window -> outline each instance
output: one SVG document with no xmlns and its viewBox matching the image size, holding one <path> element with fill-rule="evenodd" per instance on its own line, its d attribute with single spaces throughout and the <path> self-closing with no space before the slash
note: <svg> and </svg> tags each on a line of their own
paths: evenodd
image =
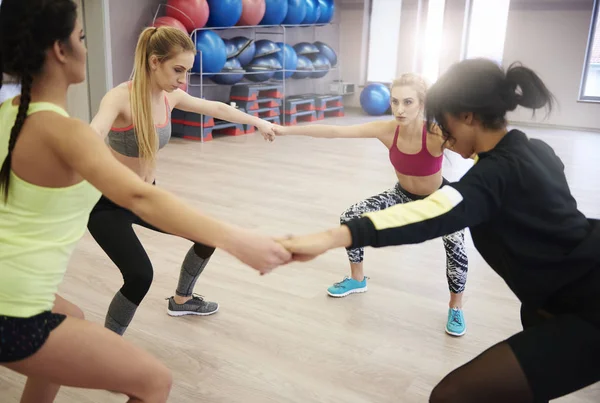
<svg viewBox="0 0 600 403">
<path fill-rule="evenodd" d="M 463 58 L 469 59 L 482 57 L 490 59 L 501 65 L 502 62 L 506 32 L 510 0 L 472 0 L 466 4 L 470 4 L 470 9 L 465 11 L 468 13 L 468 24 L 466 41 L 463 51 Z"/>
<path fill-rule="evenodd" d="M 395 78 L 397 71 L 400 28 L 400 19 L 402 4 L 402 0 L 372 0 L 369 28 L 368 58 L 367 73 L 367 81 L 372 82 L 390 82 Z"/>
<path fill-rule="evenodd" d="M 590 101 L 600 101 L 600 19 L 599 14 L 600 0 L 596 0 L 595 3 L 590 26 L 590 33 L 588 41 L 587 52 L 585 61 L 581 88 L 580 99 Z"/>
<path fill-rule="evenodd" d="M 424 35 L 424 43 L 422 57 L 423 57 L 422 74 L 430 83 L 434 83 L 437 79 L 439 74 L 439 68 L 440 56 L 442 53 L 442 39 L 445 7 L 446 0 L 429 0 L 427 14 L 426 29 Z"/>
</svg>

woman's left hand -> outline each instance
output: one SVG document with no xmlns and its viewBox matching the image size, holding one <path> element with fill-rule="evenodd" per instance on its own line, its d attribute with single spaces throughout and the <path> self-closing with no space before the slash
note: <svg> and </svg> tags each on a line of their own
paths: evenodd
<svg viewBox="0 0 600 403">
<path fill-rule="evenodd" d="M 275 137 L 274 125 L 272 123 L 263 120 L 257 127 L 259 131 L 265 140 L 266 141 L 270 141 L 270 142 L 274 141 Z"/>
</svg>

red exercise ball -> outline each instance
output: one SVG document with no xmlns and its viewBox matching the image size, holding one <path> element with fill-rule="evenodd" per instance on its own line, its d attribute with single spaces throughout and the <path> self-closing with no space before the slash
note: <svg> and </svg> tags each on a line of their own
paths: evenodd
<svg viewBox="0 0 600 403">
<path fill-rule="evenodd" d="M 176 28 L 187 34 L 188 33 L 186 27 L 180 21 L 175 18 L 167 16 L 157 17 L 153 25 L 153 27 L 167 26 L 171 27 Z"/>
<path fill-rule="evenodd" d="M 236 25 L 241 26 L 253 26 L 258 25 L 264 16 L 266 8 L 265 0 L 242 0 L 243 7 L 242 12 L 240 19 Z"/>
<path fill-rule="evenodd" d="M 203 28 L 207 23 L 209 15 L 209 7 L 206 0 L 168 0 L 166 9 L 167 9 L 166 15 L 181 21 L 189 33 L 198 28 Z"/>
</svg>

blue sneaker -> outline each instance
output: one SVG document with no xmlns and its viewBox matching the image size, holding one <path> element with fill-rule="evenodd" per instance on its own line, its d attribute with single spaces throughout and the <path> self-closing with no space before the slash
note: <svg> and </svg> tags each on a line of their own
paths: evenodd
<svg viewBox="0 0 600 403">
<path fill-rule="evenodd" d="M 453 336 L 463 336 L 466 332 L 466 327 L 462 310 L 457 308 L 451 308 L 448 312 L 448 317 L 446 327 L 445 329 L 447 333 Z"/>
<path fill-rule="evenodd" d="M 367 277 L 365 276 L 362 281 L 358 281 L 347 276 L 340 282 L 336 283 L 327 289 L 327 293 L 332 297 L 344 297 L 350 294 L 355 293 L 362 293 L 367 291 Z"/>
</svg>

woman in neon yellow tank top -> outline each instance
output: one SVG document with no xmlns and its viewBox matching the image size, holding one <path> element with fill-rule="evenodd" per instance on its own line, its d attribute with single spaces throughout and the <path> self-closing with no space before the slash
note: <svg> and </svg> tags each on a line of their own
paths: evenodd
<svg viewBox="0 0 600 403">
<path fill-rule="evenodd" d="M 129 395 L 131 402 L 165 402 L 170 390 L 171 376 L 168 370 L 152 356 L 101 326 L 84 320 L 80 308 L 55 295 L 74 247 L 85 231 L 89 213 L 102 194 L 163 230 L 210 246 L 222 248 L 250 266 L 264 273 L 290 260 L 290 254 L 274 240 L 201 215 L 168 193 L 145 182 L 115 159 L 88 124 L 69 117 L 64 110 L 68 86 L 85 80 L 86 58 L 83 30 L 77 18 L 76 4 L 71 0 L 3 0 L 0 10 L 0 71 L 20 80 L 23 92 L 20 97 L 5 101 L 0 107 L 0 269 L 0 364 L 28 377 L 21 402 L 52 402 L 60 385 L 109 390 Z"/>
</svg>

